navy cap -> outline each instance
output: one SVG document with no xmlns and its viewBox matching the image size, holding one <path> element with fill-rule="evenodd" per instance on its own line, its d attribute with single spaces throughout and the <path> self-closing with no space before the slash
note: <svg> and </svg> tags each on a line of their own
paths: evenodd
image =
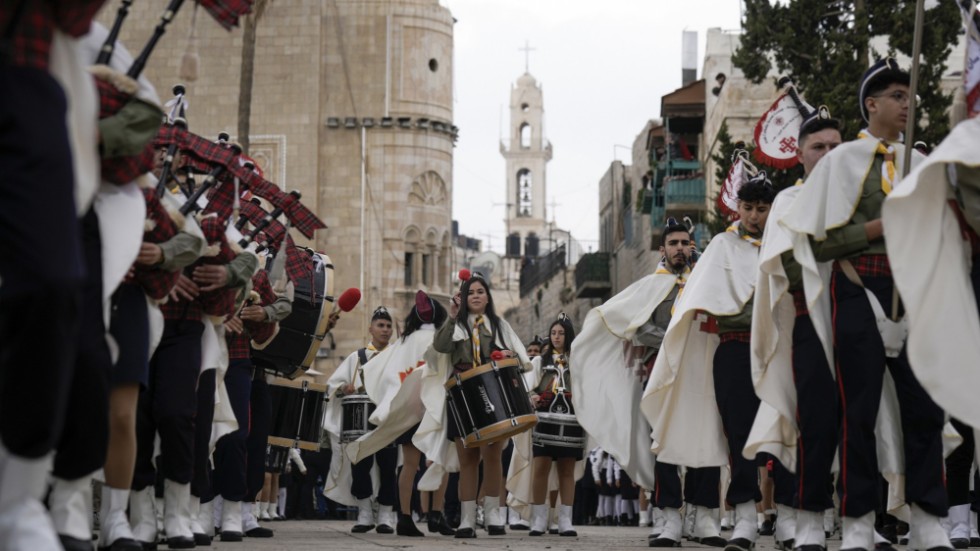
<svg viewBox="0 0 980 551">
<path fill-rule="evenodd" d="M 910 80 L 910 75 L 901 69 L 895 59 L 890 57 L 881 60 L 872 65 L 864 74 L 861 80 L 858 99 L 862 117 L 865 122 L 869 122 L 869 114 L 865 105 L 865 101 L 868 96 L 868 90 L 876 83 L 886 79 L 896 82 L 908 84 Z"/>
</svg>

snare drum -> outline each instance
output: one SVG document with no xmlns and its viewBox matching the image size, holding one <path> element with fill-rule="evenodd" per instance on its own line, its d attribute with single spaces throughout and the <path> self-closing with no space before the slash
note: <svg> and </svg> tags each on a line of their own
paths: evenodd
<svg viewBox="0 0 980 551">
<path fill-rule="evenodd" d="M 518 359 L 508 359 L 484 364 L 456 374 L 445 383 L 451 422 L 455 422 L 466 447 L 476 447 L 500 441 L 530 429 L 538 422 L 530 402 Z"/>
<path fill-rule="evenodd" d="M 341 398 L 342 415 L 343 419 L 340 439 L 341 443 L 347 443 L 355 441 L 376 427 L 369 422 L 369 418 L 376 408 L 375 404 L 371 401 L 366 393 L 346 395 Z"/>
<path fill-rule="evenodd" d="M 289 449 L 271 444 L 267 444 L 266 450 L 265 467 L 265 472 L 273 474 L 280 474 L 284 473 L 288 462 Z"/>
<path fill-rule="evenodd" d="M 286 448 L 295 447 L 315 451 L 319 451 L 323 423 L 326 386 L 305 380 L 293 380 L 276 377 L 269 385 L 272 410 L 272 429 L 268 438 L 269 444 Z"/>
<path fill-rule="evenodd" d="M 586 445 L 585 431 L 577 421 L 567 393 L 559 392 L 552 401 L 547 411 L 541 411 L 537 412 L 538 424 L 533 428 L 532 439 L 533 444 L 539 446 L 551 446 L 565 448 L 579 448 L 584 449 Z"/>
</svg>

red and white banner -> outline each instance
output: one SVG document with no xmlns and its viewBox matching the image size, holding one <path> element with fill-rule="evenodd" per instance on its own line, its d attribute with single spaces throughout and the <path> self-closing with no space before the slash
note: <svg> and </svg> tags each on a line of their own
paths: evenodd
<svg viewBox="0 0 980 551">
<path fill-rule="evenodd" d="M 960 1 L 959 5 L 962 11 L 967 33 L 966 57 L 964 71 L 964 84 L 967 102 L 968 116 L 972 117 L 980 114 L 980 15 L 972 2 Z M 968 12 L 966 4 L 970 4 L 972 8 L 972 13 Z"/>
<path fill-rule="evenodd" d="M 719 209 L 724 215 L 728 221 L 732 221 L 738 218 L 738 192 L 746 178 L 744 160 L 741 156 L 737 156 L 731 167 L 725 180 L 722 185 L 717 201 Z"/>
<path fill-rule="evenodd" d="M 798 164 L 797 151 L 799 130 L 804 118 L 796 104 L 789 94 L 783 94 L 774 102 L 770 108 L 760 119 L 755 127 L 754 140 L 757 146 L 752 154 L 759 162 L 777 169 L 788 169 Z"/>
</svg>

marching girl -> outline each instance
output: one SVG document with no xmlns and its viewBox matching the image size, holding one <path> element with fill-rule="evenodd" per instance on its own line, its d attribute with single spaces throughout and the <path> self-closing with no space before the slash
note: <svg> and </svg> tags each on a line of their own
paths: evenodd
<svg viewBox="0 0 980 551">
<path fill-rule="evenodd" d="M 436 365 L 449 363 L 448 372 L 440 374 L 446 379 L 453 373 L 465 371 L 490 361 L 493 352 L 506 357 L 518 357 L 524 371 L 532 368 L 522 342 L 507 322 L 496 315 L 488 283 L 477 273 L 463 283 L 460 293 L 453 297 L 447 322 L 440 327 L 433 340 L 432 350 Z M 448 422 L 447 437 L 454 442 L 459 461 L 459 495 L 462 511 L 461 523 L 456 534 L 456 538 L 475 538 L 476 501 L 479 479 L 479 466 L 482 458 L 483 466 L 484 504 L 487 531 L 491 535 L 505 535 L 504 523 L 499 510 L 499 498 L 502 487 L 502 451 L 507 442 L 487 444 L 476 448 L 464 448 L 462 434 L 456 424 L 443 415 L 442 420 L 444 425 Z"/>
<path fill-rule="evenodd" d="M 572 507 L 574 502 L 575 480 L 574 474 L 576 462 L 583 459 L 584 448 L 566 447 L 535 443 L 532 447 L 533 464 L 532 501 L 532 519 L 531 536 L 540 536 L 547 530 L 548 516 L 548 507 L 546 500 L 550 472 L 553 462 L 557 467 L 561 503 L 559 511 L 559 533 L 563 536 L 577 536 L 572 526 Z M 575 332 L 570 319 L 563 312 L 550 328 L 549 335 L 550 344 L 545 354 L 533 359 L 534 371 L 538 376 L 529 398 L 537 410 L 547 412 L 560 393 L 564 395 L 566 402 L 570 404 L 570 373 L 568 369 L 568 358 Z"/>
</svg>

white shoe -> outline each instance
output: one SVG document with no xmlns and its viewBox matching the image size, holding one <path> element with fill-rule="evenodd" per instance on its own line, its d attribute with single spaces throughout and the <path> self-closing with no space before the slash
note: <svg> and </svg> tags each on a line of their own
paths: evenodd
<svg viewBox="0 0 980 551">
<path fill-rule="evenodd" d="M 650 518 L 650 513 L 647 509 L 639 512 L 639 519 L 638 526 L 643 527 L 651 526 L 652 524 Z"/>
<path fill-rule="evenodd" d="M 397 523 L 396 513 L 393 512 L 393 507 L 390 505 L 379 505 L 378 518 L 378 531 L 383 533 L 389 530 L 384 530 L 380 527 L 384 526 L 393 531 Z"/>
<path fill-rule="evenodd" d="M 212 538 L 215 537 L 214 504 L 214 500 L 205 503 L 201 503 L 198 513 L 197 520 L 198 525 L 202 527 L 204 534 Z"/>
<path fill-rule="evenodd" d="M 368 498 L 358 500 L 358 516 L 355 527 L 355 532 L 365 532 L 374 528 L 375 522 L 372 499 Z"/>
<path fill-rule="evenodd" d="M 129 502 L 130 490 L 113 488 L 107 484 L 103 484 L 99 517 L 100 521 L 100 532 L 98 542 L 98 548 L 109 548 L 114 542 L 130 540 L 135 542 L 135 538 L 126 515 L 126 509 Z"/>
<path fill-rule="evenodd" d="M 156 501 L 154 495 L 154 486 L 148 486 L 141 491 L 130 491 L 130 521 L 133 534 L 137 541 L 143 543 L 145 548 L 156 544 L 158 537 L 158 529 L 156 507 Z"/>
<path fill-rule="evenodd" d="M 458 530 L 467 528 L 475 530 L 477 509 L 476 500 L 466 501 L 461 502 L 461 518 Z"/>
<path fill-rule="evenodd" d="M 548 512 L 549 508 L 547 504 L 531 504 L 531 526 L 529 535 L 534 536 L 539 536 L 547 532 L 548 526 Z"/>
<path fill-rule="evenodd" d="M 834 508 L 829 508 L 824 511 L 823 516 L 823 527 L 826 537 L 832 536 L 837 530 L 837 523 L 836 512 Z"/>
<path fill-rule="evenodd" d="M 659 533 L 658 538 L 671 540 L 679 544 L 682 538 L 683 522 L 681 515 L 680 510 L 675 508 L 663 508 L 663 523 Z M 653 530 L 657 530 L 656 525 Z"/>
<path fill-rule="evenodd" d="M 475 518 L 475 522 L 477 527 L 485 527 L 485 512 L 483 506 L 478 504 L 476 509 Z"/>
<path fill-rule="evenodd" d="M 91 525 L 93 497 L 91 482 L 91 476 L 84 476 L 74 480 L 67 480 L 54 477 L 50 494 L 48 499 L 50 515 L 56 531 L 61 536 L 66 536 L 89 544 L 92 538 L 92 529 Z"/>
<path fill-rule="evenodd" d="M 485 528 L 489 531 L 491 527 L 504 527 L 504 522 L 501 518 L 499 504 L 499 496 L 485 496 L 483 500 L 483 505 Z"/>
<path fill-rule="evenodd" d="M 682 528 L 682 537 L 687 538 L 691 538 L 693 533 L 696 516 L 696 506 L 689 503 L 684 503 L 684 514 Z"/>
<path fill-rule="evenodd" d="M 963 504 L 949 507 L 948 517 L 950 526 L 949 533 L 950 540 L 957 539 L 961 539 L 970 540 L 970 518 L 971 514 L 970 509 L 970 504 Z"/>
<path fill-rule="evenodd" d="M 744 539 L 754 543 L 758 536 L 758 528 L 756 508 L 754 501 L 750 501 L 741 503 L 735 505 L 735 523 L 733 528 L 731 540 L 740 539 Z"/>
<path fill-rule="evenodd" d="M 774 537 L 777 543 L 783 543 L 794 539 L 796 531 L 797 514 L 797 510 L 792 507 L 777 504 L 776 522 L 774 529 Z"/>
<path fill-rule="evenodd" d="M 666 520 L 665 510 L 660 508 L 653 508 L 651 514 L 651 535 L 658 536 L 663 532 Z"/>
<path fill-rule="evenodd" d="M 711 538 L 720 538 L 720 510 L 717 508 L 711 509 L 701 506 L 697 506 L 695 512 L 695 523 L 693 532 L 693 536 L 699 541 Z"/>
<path fill-rule="evenodd" d="M 572 537 L 577 536 L 577 532 L 574 530 L 572 522 L 573 506 L 571 505 L 558 505 L 558 527 L 559 535 Z"/>
<path fill-rule="evenodd" d="M 555 507 L 549 507 L 548 522 L 549 533 L 556 534 L 559 532 L 557 511 Z"/>
<path fill-rule="evenodd" d="M 915 504 L 911 504 L 910 528 L 908 550 L 923 551 L 937 547 L 952 548 L 949 537 L 941 525 L 939 517 L 928 513 Z"/>
<path fill-rule="evenodd" d="M 188 526 L 196 543 L 199 541 L 202 546 L 203 544 L 202 538 L 209 537 L 204 526 L 200 521 L 202 505 L 199 497 L 191 495 L 188 510 Z"/>
<path fill-rule="evenodd" d="M 796 522 L 794 538 L 794 546 L 799 547 L 806 545 L 817 545 L 826 548 L 826 540 L 824 519 L 825 519 L 824 513 L 802 510 L 796 510 Z"/>
<path fill-rule="evenodd" d="M 842 519 L 842 538 L 841 549 L 859 549 L 870 550 L 874 549 L 875 542 L 873 524 L 874 526 L 874 512 L 870 512 L 858 518 L 844 516 Z"/>
<path fill-rule="evenodd" d="M 225 500 L 222 509 L 221 532 L 220 537 L 222 541 L 229 542 L 241 541 L 243 536 L 242 523 L 242 502 Z"/>
<path fill-rule="evenodd" d="M 11 454 L 0 444 L 0 549 L 15 551 L 30 551 L 44 549 L 61 549 L 61 544 L 47 511 L 40 501 L 45 489 L 45 484 L 51 465 L 51 455 L 38 459 L 26 459 Z"/>
<path fill-rule="evenodd" d="M 193 543 L 193 533 L 190 528 L 190 483 L 181 484 L 165 478 L 164 485 L 164 532 L 168 540 L 168 544 L 174 540 L 181 541 L 189 540 Z"/>
</svg>

